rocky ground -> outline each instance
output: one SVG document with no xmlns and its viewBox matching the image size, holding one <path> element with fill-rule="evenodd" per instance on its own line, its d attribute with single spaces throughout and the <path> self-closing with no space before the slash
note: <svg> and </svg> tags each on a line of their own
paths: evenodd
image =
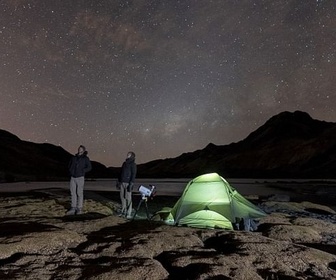
<svg viewBox="0 0 336 280">
<path fill-rule="evenodd" d="M 120 207 L 117 193 L 102 193 L 86 192 L 85 214 L 76 216 L 64 216 L 69 204 L 69 192 L 62 189 L 46 189 L 21 193 L 0 193 L 0 279 L 174 279 L 336 279 L 336 212 L 328 206 L 305 201 L 290 201 L 289 197 L 254 198 L 269 215 L 260 220 L 258 231 L 254 232 L 196 229 L 163 225 L 146 219 L 145 206 L 141 207 L 135 220 L 129 221 L 117 216 L 116 211 Z M 151 213 L 165 206 L 173 206 L 177 197 L 158 197 L 147 204 Z M 136 205 L 140 198 L 135 196 L 134 200 Z"/>
</svg>

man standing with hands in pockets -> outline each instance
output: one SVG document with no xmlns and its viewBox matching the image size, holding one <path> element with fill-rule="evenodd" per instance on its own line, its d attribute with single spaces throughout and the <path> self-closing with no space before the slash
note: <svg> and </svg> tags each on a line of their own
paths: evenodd
<svg viewBox="0 0 336 280">
<path fill-rule="evenodd" d="M 119 216 L 124 216 L 128 219 L 132 219 L 132 192 L 136 175 L 137 169 L 137 167 L 135 161 L 135 153 L 133 152 L 129 152 L 128 151 L 126 160 L 123 162 L 120 175 L 118 179 L 118 186 L 120 189 L 120 193 L 121 205 L 122 207 Z"/>
<path fill-rule="evenodd" d="M 78 149 L 78 153 L 72 157 L 70 161 L 68 166 L 71 177 L 70 183 L 71 203 L 71 207 L 67 214 L 67 215 L 82 214 L 84 195 L 84 191 L 85 173 L 91 171 L 92 167 L 89 157 L 88 159 L 86 148 L 81 144 Z"/>
</svg>

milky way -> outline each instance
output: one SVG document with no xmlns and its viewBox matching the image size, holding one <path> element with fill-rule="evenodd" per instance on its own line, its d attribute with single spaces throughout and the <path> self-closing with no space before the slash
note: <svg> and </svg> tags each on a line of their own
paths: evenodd
<svg viewBox="0 0 336 280">
<path fill-rule="evenodd" d="M 335 122 L 335 97 L 336 1 L 257 1 L 165 0 L 103 1 L 95 0 L 57 1 L 1 0 L 0 5 L 0 83 L 0 128 L 7 130 L 24 140 L 59 145 L 71 153 L 75 153 L 79 144 L 86 145 L 90 158 L 109 166 L 120 166 L 129 150 L 135 151 L 138 164 L 157 159 L 172 157 L 204 148 L 209 143 L 224 145 L 239 141 L 266 122 L 271 117 L 279 112 L 300 110 L 308 113 L 315 119 Z"/>
</svg>

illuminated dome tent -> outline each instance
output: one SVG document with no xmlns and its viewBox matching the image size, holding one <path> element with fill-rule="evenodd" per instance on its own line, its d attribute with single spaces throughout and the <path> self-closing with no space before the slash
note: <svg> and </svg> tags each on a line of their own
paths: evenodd
<svg viewBox="0 0 336 280">
<path fill-rule="evenodd" d="M 266 216 L 264 212 L 241 195 L 233 188 L 229 184 L 226 180 L 216 173 L 212 173 L 199 176 L 189 182 L 186 187 L 182 195 L 176 203 L 173 208 L 166 207 L 156 213 L 153 218 L 157 219 L 158 217 L 166 223 L 170 225 L 187 226 L 199 228 L 210 228 L 233 229 L 233 224 L 243 220 L 251 220 L 260 218 Z"/>
</svg>

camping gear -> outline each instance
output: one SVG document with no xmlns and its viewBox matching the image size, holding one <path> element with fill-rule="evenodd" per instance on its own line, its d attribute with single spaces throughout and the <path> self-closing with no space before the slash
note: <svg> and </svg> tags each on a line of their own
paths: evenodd
<svg viewBox="0 0 336 280">
<path fill-rule="evenodd" d="M 141 198 L 134 214 L 132 220 L 134 220 L 143 202 L 145 203 L 145 206 L 147 218 L 150 222 L 150 217 L 147 203 L 148 199 L 153 199 L 156 193 L 156 187 L 152 185 L 149 185 L 150 188 L 148 188 L 142 185 L 140 185 L 138 189 L 141 195 Z"/>
<path fill-rule="evenodd" d="M 246 225 L 256 224 L 249 221 L 266 216 L 264 212 L 241 195 L 222 177 L 216 173 L 210 173 L 199 176 L 192 180 L 187 184 L 183 193 L 172 209 L 166 207 L 156 213 L 152 219 L 159 219 L 170 225 L 187 226 L 199 228 L 210 228 L 233 229 L 233 226 L 242 222 Z M 244 230 L 251 230 L 249 227 Z"/>
</svg>

